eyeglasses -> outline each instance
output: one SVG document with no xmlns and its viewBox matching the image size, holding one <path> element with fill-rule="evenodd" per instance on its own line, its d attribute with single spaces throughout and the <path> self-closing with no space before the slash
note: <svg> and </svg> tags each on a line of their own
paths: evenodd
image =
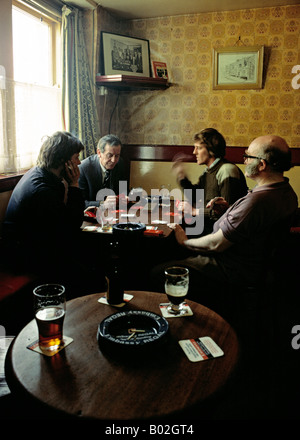
<svg viewBox="0 0 300 440">
<path fill-rule="evenodd" d="M 244 154 L 243 157 L 245 159 L 252 158 L 254 159 L 265 160 L 266 164 L 267 162 L 268 161 L 264 158 L 250 155 L 246 154 Z"/>
</svg>

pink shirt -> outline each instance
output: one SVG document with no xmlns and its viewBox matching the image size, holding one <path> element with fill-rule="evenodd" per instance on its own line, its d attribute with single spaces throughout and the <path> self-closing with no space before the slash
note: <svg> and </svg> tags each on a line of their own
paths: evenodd
<svg viewBox="0 0 300 440">
<path fill-rule="evenodd" d="M 214 225 L 214 233 L 220 228 L 225 238 L 234 244 L 223 253 L 216 256 L 217 260 L 231 281 L 241 282 L 242 284 L 255 282 L 264 271 L 270 254 L 275 248 L 278 242 L 290 226 L 291 219 L 298 206 L 298 202 L 297 197 L 287 178 L 282 182 L 256 187 L 245 196 L 234 203 Z"/>
</svg>

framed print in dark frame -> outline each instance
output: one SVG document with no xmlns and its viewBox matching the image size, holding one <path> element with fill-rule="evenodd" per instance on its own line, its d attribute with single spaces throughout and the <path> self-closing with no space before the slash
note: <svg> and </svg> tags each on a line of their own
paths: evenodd
<svg viewBox="0 0 300 440">
<path fill-rule="evenodd" d="M 118 74 L 135 76 L 150 77 L 150 49 L 148 40 L 101 31 L 101 44 L 100 69 L 102 75 L 116 75 Z"/>
<path fill-rule="evenodd" d="M 213 89 L 262 89 L 263 65 L 264 46 L 247 46 L 239 47 L 235 46 L 233 47 L 229 47 L 214 49 L 213 58 Z"/>
</svg>

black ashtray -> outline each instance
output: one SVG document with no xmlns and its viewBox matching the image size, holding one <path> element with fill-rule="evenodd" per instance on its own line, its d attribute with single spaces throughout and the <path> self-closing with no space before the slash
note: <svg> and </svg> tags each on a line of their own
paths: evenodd
<svg viewBox="0 0 300 440">
<path fill-rule="evenodd" d="M 149 311 L 140 310 L 138 311 L 125 311 L 116 313 L 111 315 L 106 318 L 99 324 L 98 329 L 97 336 L 99 347 L 113 354 L 127 354 L 151 352 L 162 345 L 165 341 L 168 333 L 169 325 L 165 318 Z"/>
<path fill-rule="evenodd" d="M 127 222 L 123 222 L 113 225 L 113 235 L 119 238 L 122 238 L 142 236 L 146 228 L 145 224 L 141 223 Z"/>
</svg>

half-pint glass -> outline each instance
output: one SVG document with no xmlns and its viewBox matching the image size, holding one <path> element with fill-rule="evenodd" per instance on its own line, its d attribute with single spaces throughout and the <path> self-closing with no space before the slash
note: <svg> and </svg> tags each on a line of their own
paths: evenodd
<svg viewBox="0 0 300 440">
<path fill-rule="evenodd" d="M 170 302 L 167 308 L 168 312 L 176 315 L 180 315 L 185 314 L 184 305 L 186 297 L 188 292 L 189 284 L 189 271 L 187 268 L 174 266 L 175 267 L 170 267 L 165 270 L 165 291 Z"/>
<path fill-rule="evenodd" d="M 65 290 L 64 286 L 57 284 L 45 284 L 37 287 L 33 290 L 34 302 L 34 312 L 39 334 L 39 348 L 45 353 L 57 351 L 63 342 L 63 325 L 66 308 L 66 303 Z"/>
</svg>

